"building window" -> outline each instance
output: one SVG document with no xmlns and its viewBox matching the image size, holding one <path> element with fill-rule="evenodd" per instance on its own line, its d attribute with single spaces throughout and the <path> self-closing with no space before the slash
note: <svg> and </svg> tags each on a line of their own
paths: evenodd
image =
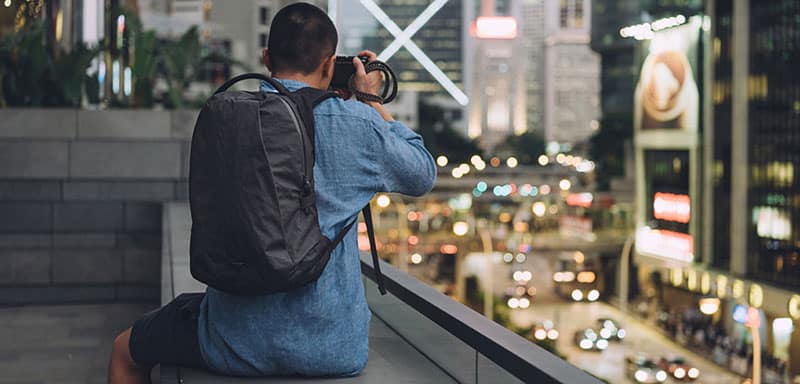
<svg viewBox="0 0 800 384">
<path fill-rule="evenodd" d="M 560 3 L 560 24 L 561 28 L 568 28 L 569 10 L 569 1 L 567 0 L 561 0 Z"/>
<path fill-rule="evenodd" d="M 583 13 L 583 0 L 575 0 L 574 11 L 573 28 L 580 29 L 584 28 Z"/>
<path fill-rule="evenodd" d="M 260 25 L 268 25 L 268 24 L 270 20 L 269 15 L 270 17 L 269 11 L 269 7 L 264 6 L 260 6 L 262 7 L 259 7 L 259 21 Z"/>
<path fill-rule="evenodd" d="M 266 33 L 262 33 L 260 34 L 259 35 L 259 43 L 261 48 L 266 48 L 267 46 L 268 40 L 268 36 Z"/>
</svg>

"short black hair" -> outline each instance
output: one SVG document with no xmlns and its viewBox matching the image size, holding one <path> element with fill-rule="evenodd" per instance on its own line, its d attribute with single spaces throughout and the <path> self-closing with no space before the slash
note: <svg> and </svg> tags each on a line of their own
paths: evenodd
<svg viewBox="0 0 800 384">
<path fill-rule="evenodd" d="M 316 6 L 302 2 L 289 5 L 281 9 L 275 16 L 271 25 L 268 43 L 268 55 L 273 72 L 300 72 L 308 74 L 316 70 L 323 60 L 335 54 L 338 38 L 336 28 L 326 13 Z"/>
</svg>

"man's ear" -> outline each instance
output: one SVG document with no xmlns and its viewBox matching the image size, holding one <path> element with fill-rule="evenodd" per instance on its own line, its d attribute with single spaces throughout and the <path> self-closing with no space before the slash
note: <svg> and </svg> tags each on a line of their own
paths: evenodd
<svg viewBox="0 0 800 384">
<path fill-rule="evenodd" d="M 268 52 L 267 48 L 263 48 L 262 51 L 262 56 L 263 62 L 267 69 L 271 72 L 272 72 L 271 64 L 270 64 Z"/>
<path fill-rule="evenodd" d="M 335 54 L 325 60 L 322 66 L 323 68 L 323 72 L 322 74 L 324 79 L 332 79 L 334 71 L 335 65 L 335 61 L 336 57 Z"/>
</svg>

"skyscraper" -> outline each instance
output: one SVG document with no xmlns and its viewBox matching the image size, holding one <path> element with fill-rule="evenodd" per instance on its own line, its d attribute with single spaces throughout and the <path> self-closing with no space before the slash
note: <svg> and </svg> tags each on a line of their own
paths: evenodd
<svg viewBox="0 0 800 384">
<path fill-rule="evenodd" d="M 544 96 L 543 131 L 545 140 L 574 145 L 584 142 L 592 135 L 600 115 L 599 94 L 600 57 L 590 49 L 591 2 L 587 0 L 544 0 L 544 37 L 543 46 L 544 60 Z"/>
</svg>

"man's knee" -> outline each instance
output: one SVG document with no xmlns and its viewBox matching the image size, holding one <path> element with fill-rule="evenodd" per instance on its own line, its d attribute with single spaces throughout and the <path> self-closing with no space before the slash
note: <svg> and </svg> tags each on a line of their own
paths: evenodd
<svg viewBox="0 0 800 384">
<path fill-rule="evenodd" d="M 132 357 L 131 357 L 129 345 L 130 342 L 131 328 L 129 328 L 117 335 L 113 343 L 111 355 L 111 359 L 116 361 L 120 363 L 124 363 L 130 365 L 136 365 Z"/>
</svg>

